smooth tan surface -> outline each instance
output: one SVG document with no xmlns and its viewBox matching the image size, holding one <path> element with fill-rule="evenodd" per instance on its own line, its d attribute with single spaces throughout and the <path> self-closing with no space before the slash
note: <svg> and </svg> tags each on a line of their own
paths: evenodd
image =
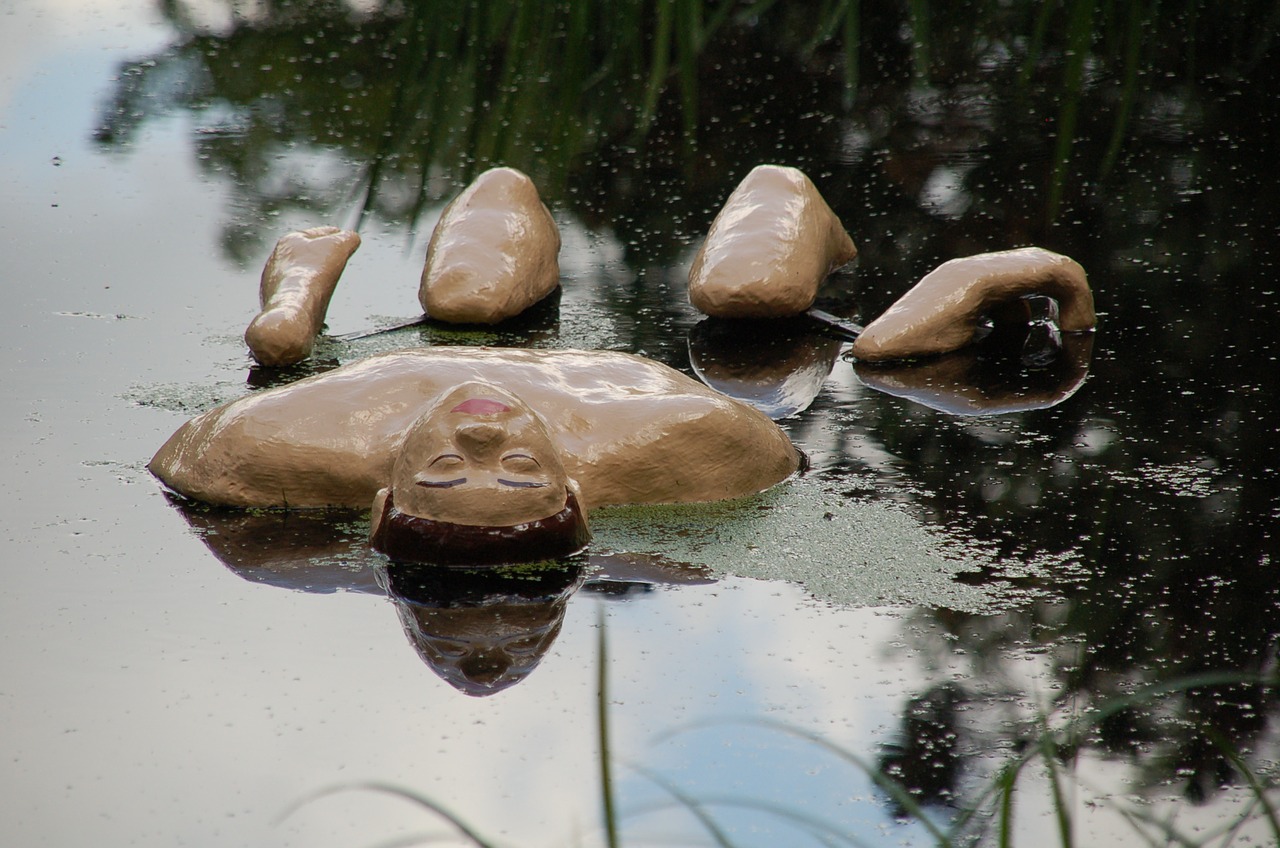
<svg viewBox="0 0 1280 848">
<path fill-rule="evenodd" d="M 545 421 L 517 397 L 493 384 L 472 381 L 446 391 L 411 425 L 397 453 L 390 482 L 398 509 L 411 514 L 459 524 L 487 526 L 511 526 L 525 520 L 549 517 L 564 508 L 571 484 Z"/>
<path fill-rule="evenodd" d="M 796 168 L 767 165 L 755 167 L 731 194 L 713 224 L 689 271 L 689 297 L 693 305 L 706 315 L 731 318 L 780 317 L 798 314 L 812 305 L 822 282 L 832 270 L 852 260 L 858 253 L 849 235 L 808 177 Z"/>
<path fill-rule="evenodd" d="M 418 296 L 423 309 L 431 319 L 454 323 L 493 324 L 516 316 L 547 296 L 559 285 L 559 230 L 531 180 L 518 170 L 498 167 L 482 173 L 444 210 L 429 244 Z"/>
<path fill-rule="evenodd" d="M 449 347 L 411 350 L 380 355 L 315 377 L 232 401 L 184 424 L 154 456 L 148 468 L 174 491 L 204 502 L 238 506 L 370 506 L 378 490 L 392 481 L 396 458 L 411 427 L 435 407 L 457 407 L 440 396 L 470 384 L 469 396 L 502 400 L 501 391 L 520 398 L 542 421 L 567 475 L 579 485 L 582 506 L 588 509 L 607 504 L 711 501 L 754 493 L 783 480 L 797 468 L 798 455 L 783 432 L 762 414 L 656 362 L 622 353 Z"/>
<path fill-rule="evenodd" d="M 923 278 L 880 317 L 868 325 L 850 349 L 855 357 L 871 362 L 933 355 L 958 349 L 970 343 L 983 315 L 1002 304 L 1030 294 L 1043 294 L 1059 301 L 1059 327 L 1066 332 L 1090 331 L 1096 324 L 1093 299 L 1083 268 L 1071 258 L 1040 248 L 1031 247 L 948 260 Z"/>
<path fill-rule="evenodd" d="M 316 337 L 323 326 L 331 297 L 348 260 L 361 243 L 358 234 L 333 227 L 318 227 L 284 235 L 277 243 L 264 268 L 260 283 L 260 312 L 248 326 L 244 337 L 255 360 L 264 365 L 273 366 L 293 364 L 310 356 Z"/>
</svg>

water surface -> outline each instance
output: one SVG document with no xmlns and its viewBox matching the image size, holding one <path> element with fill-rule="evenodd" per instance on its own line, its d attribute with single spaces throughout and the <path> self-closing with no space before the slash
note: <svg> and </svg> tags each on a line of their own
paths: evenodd
<svg viewBox="0 0 1280 848">
<path fill-rule="evenodd" d="M 815 821 L 866 844 L 931 844 L 861 768 L 776 721 L 901 776 L 941 823 L 978 798 L 999 763 L 1035 740 L 1043 714 L 1059 723 L 1153 684 L 1175 693 L 1112 714 L 1060 760 L 1080 845 L 1131 844 L 1125 811 L 1166 819 L 1201 842 L 1250 811 L 1249 775 L 1270 779 L 1276 756 L 1274 689 L 1254 684 L 1183 689 L 1198 674 L 1266 675 L 1274 670 L 1280 434 L 1276 434 L 1275 110 L 1266 17 L 1255 43 L 1229 14 L 1201 18 L 1196 60 L 1147 47 L 1137 83 L 1127 86 L 1123 21 L 1095 20 L 1092 61 L 1078 89 L 1066 54 L 1051 39 L 1040 64 L 1022 65 L 1016 36 L 943 37 L 962 30 L 938 13 L 929 39 L 900 38 L 885 18 L 860 23 L 883 46 L 863 50 L 855 95 L 838 39 L 807 53 L 782 3 L 765 27 L 726 23 L 647 106 L 646 67 L 623 68 L 577 99 L 576 54 L 501 64 L 479 38 L 315 6 L 236 21 L 224 5 L 20 2 L 3 15 L 0 68 L 1 228 L 9 299 L 0 324 L 6 403 L 0 429 L 10 459 L 2 526 L 8 589 L 0 596 L 5 845 L 365 845 L 448 827 L 387 793 L 350 789 L 294 806 L 322 789 L 378 781 L 430 796 L 503 845 L 603 844 L 597 729 L 600 630 L 606 634 L 610 752 L 625 844 L 708 840 L 707 832 L 662 784 L 703 802 L 738 845 L 822 844 Z M 441 207 L 478 169 L 495 162 L 520 166 L 538 180 L 565 236 L 560 298 L 521 324 L 486 332 L 409 329 L 353 343 L 324 342 L 310 371 L 402 345 L 455 343 L 588 347 L 643 352 L 731 391 L 772 365 L 767 401 L 797 409 L 781 423 L 811 459 L 806 475 L 757 499 L 700 508 L 618 509 L 601 512 L 587 561 L 491 600 L 490 589 L 391 572 L 361 542 L 367 516 L 227 516 L 177 508 L 144 470 L 148 457 L 191 414 L 276 378 L 252 371 L 239 336 L 254 312 L 257 274 L 276 235 L 313 224 L 359 225 L 364 242 L 337 291 L 328 330 L 338 336 L 414 316 L 421 259 Z M 855 366 L 833 339 L 794 327 L 754 331 L 745 354 L 729 329 L 700 323 L 681 287 L 693 252 L 720 203 L 751 166 L 768 160 L 805 168 L 846 224 L 862 256 L 833 279 L 821 305 L 845 317 L 871 319 L 942 259 L 1034 242 L 1073 255 L 1089 272 L 1101 314 L 1097 337 L 1028 368 L 1016 348 L 946 358 L 922 368 Z M 1031 768 L 1018 788 L 1015 823 L 1027 845 L 1057 837 L 1044 770 Z M 476 43 L 476 53 L 451 54 L 452 77 L 408 61 Z M 505 645 L 468 664 L 467 644 Z M 1243 832 L 1266 839 L 1267 824 L 1254 813 Z"/>
</svg>

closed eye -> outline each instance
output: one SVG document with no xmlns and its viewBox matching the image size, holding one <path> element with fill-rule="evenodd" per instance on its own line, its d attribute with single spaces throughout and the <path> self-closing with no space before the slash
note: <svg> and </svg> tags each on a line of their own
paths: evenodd
<svg viewBox="0 0 1280 848">
<path fill-rule="evenodd" d="M 463 458 L 457 454 L 451 454 L 445 453 L 435 458 L 427 467 L 432 467 L 443 461 L 447 461 L 447 464 L 453 464 L 457 462 L 462 462 Z"/>
<path fill-rule="evenodd" d="M 538 488 L 545 487 L 549 484 L 545 482 L 529 481 L 514 481 L 499 478 L 497 482 L 502 485 L 514 488 Z"/>
<path fill-rule="evenodd" d="M 511 453 L 502 457 L 502 465 L 505 470 L 518 472 L 527 471 L 533 471 L 541 469 L 541 464 L 534 456 L 523 453 Z"/>
<path fill-rule="evenodd" d="M 449 488 L 466 483 L 467 477 L 444 481 L 420 480 L 416 481 L 416 485 L 427 488 Z"/>
</svg>

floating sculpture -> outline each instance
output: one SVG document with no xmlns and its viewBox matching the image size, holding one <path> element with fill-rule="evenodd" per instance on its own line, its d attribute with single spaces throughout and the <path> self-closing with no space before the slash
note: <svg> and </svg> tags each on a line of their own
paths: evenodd
<svg viewBox="0 0 1280 848">
<path fill-rule="evenodd" d="M 855 337 L 851 353 L 862 361 L 884 361 L 930 356 L 960 349 L 974 340 L 983 320 L 1024 296 L 1045 295 L 1060 302 L 1062 332 L 1089 331 L 1096 325 L 1092 297 L 1083 268 L 1067 257 L 1036 247 L 982 254 L 951 260 L 936 268 L 864 331 L 811 309 L 821 283 L 831 271 L 855 257 L 857 251 L 836 216 L 807 177 L 795 168 L 759 165 L 742 181 L 715 219 L 689 273 L 689 299 L 695 307 L 708 316 L 728 318 L 783 318 L 803 314 Z"/>
<path fill-rule="evenodd" d="M 800 457 L 784 433 L 763 414 L 659 363 L 623 353 L 450 347 L 392 352 L 222 405 L 184 424 L 155 455 L 148 468 L 175 492 L 203 502 L 235 506 L 373 506 L 373 544 L 398 559 L 474 563 L 538 559 L 572 552 L 585 545 L 585 513 L 604 504 L 708 501 L 743 496 L 769 487 L 796 471 Z"/>
<path fill-rule="evenodd" d="M 927 356 L 953 351 L 971 343 L 983 317 L 1027 295 L 1046 295 L 1058 301 L 1060 330 L 1067 332 L 1092 331 L 1096 322 L 1092 297 L 1083 268 L 1070 258 L 1035 246 L 1027 248 L 981 254 L 946 261 L 923 278 L 878 318 L 868 325 L 852 346 L 853 356 L 864 361 L 881 361 Z"/>
<path fill-rule="evenodd" d="M 395 561 L 486 564 L 553 558 L 582 550 L 588 539 L 587 512 L 607 504 L 711 501 L 757 493 L 796 472 L 800 455 L 767 415 L 656 362 L 623 353 L 447 347 L 389 353 L 224 404 L 185 423 L 152 458 L 149 469 L 176 493 L 211 504 L 241 507 L 372 507 L 371 543 Z M 807 176 L 792 168 L 761 165 L 744 178 L 717 217 L 690 270 L 690 298 L 708 314 L 734 318 L 796 315 L 810 309 L 824 277 L 857 254 L 851 240 Z M 481 175 L 447 207 L 430 241 L 419 294 L 423 307 L 436 320 L 493 324 L 522 312 L 558 287 L 558 229 L 526 175 L 499 167 Z M 1057 299 L 1063 331 L 1091 329 L 1095 318 L 1084 271 L 1070 259 L 1036 247 L 952 260 L 927 276 L 857 338 L 851 353 L 872 362 L 938 354 L 969 344 L 984 314 L 1036 293 Z M 245 335 L 260 364 L 289 364 L 308 356 L 345 263 L 360 242 L 357 234 L 326 226 L 286 235 L 268 259 L 260 287 L 261 311 Z M 740 376 L 729 361 L 703 366 L 772 414 L 791 414 L 810 401 L 838 348 L 832 343 L 820 362 L 782 369 L 781 388 Z"/>
<path fill-rule="evenodd" d="M 263 365 L 276 366 L 298 363 L 310 355 L 317 335 L 323 326 L 330 300 L 347 261 L 361 243 L 356 233 L 333 227 L 318 227 L 286 235 L 278 241 L 264 268 L 260 283 L 260 313 L 252 320 L 245 333 L 245 339 L 255 360 Z"/>
<path fill-rule="evenodd" d="M 558 229 L 532 181 L 518 170 L 502 167 L 484 172 L 446 207 L 430 239 L 419 291 L 420 305 L 431 319 L 453 323 L 494 324 L 518 315 L 554 291 L 559 285 L 558 251 L 561 243 Z"/>
<path fill-rule="evenodd" d="M 821 284 L 832 270 L 851 261 L 858 252 L 839 220 L 807 176 L 795 168 L 767 165 L 755 167 L 732 193 L 714 221 L 689 271 L 689 297 L 695 308 L 713 317 L 740 318 L 780 317 L 800 314 L 812 306 Z"/>
</svg>

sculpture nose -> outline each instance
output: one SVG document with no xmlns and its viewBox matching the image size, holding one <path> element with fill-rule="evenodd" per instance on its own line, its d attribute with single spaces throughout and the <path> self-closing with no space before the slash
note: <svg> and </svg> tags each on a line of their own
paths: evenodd
<svg viewBox="0 0 1280 848">
<path fill-rule="evenodd" d="M 502 444 L 505 434 L 503 428 L 492 423 L 478 421 L 462 425 L 457 431 L 457 439 L 460 446 L 477 455 L 482 455 L 494 451 Z"/>
</svg>

